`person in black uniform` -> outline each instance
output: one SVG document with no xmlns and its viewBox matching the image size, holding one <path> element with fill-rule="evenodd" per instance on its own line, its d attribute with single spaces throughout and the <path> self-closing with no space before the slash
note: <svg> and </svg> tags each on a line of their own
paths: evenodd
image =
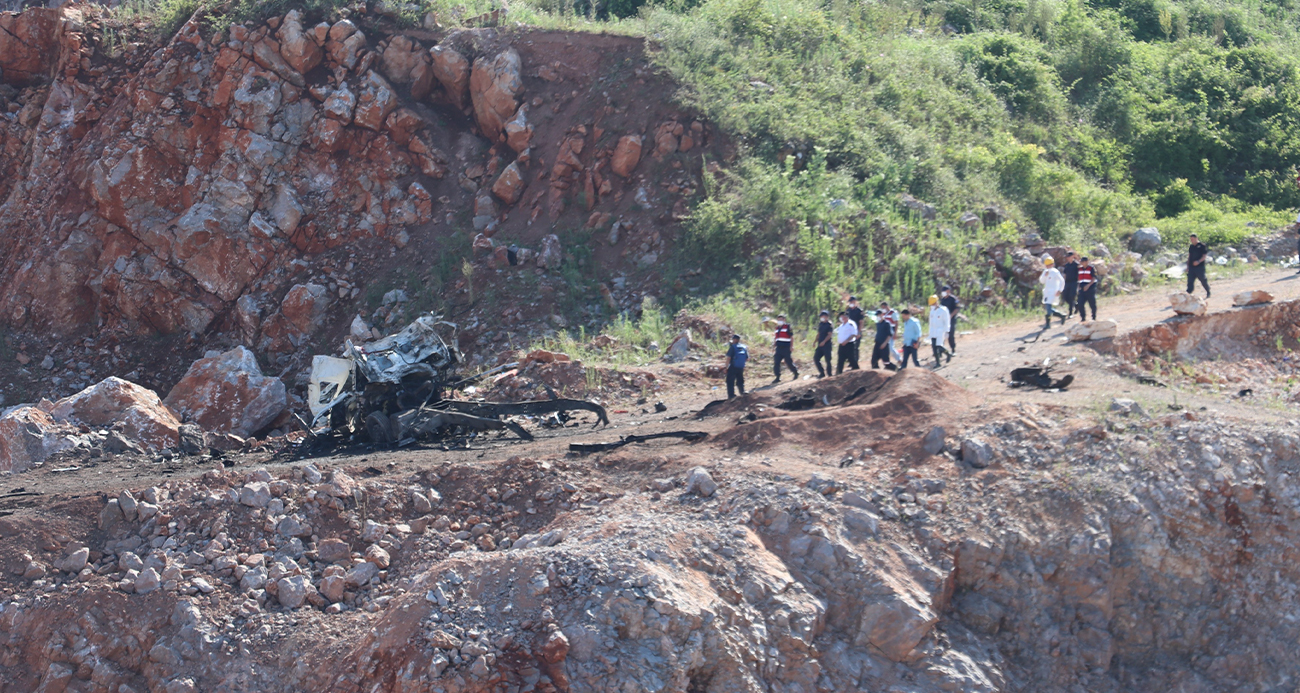
<svg viewBox="0 0 1300 693">
<path fill-rule="evenodd" d="M 961 302 L 950 286 L 945 285 L 941 288 L 940 299 L 940 304 L 949 310 L 950 322 L 947 338 L 949 346 L 949 355 L 955 354 L 956 348 L 955 342 L 957 315 Z"/>
<path fill-rule="evenodd" d="M 798 380 L 798 370 L 795 366 L 792 359 L 793 332 L 785 315 L 779 315 L 777 319 L 778 325 L 774 335 L 774 344 L 775 348 L 774 357 L 774 384 L 780 382 L 782 362 L 786 364 L 791 371 L 794 380 Z"/>
<path fill-rule="evenodd" d="M 1069 318 L 1073 316 L 1078 291 L 1079 273 L 1079 265 L 1075 252 L 1069 252 L 1066 256 L 1066 262 L 1059 268 L 1065 280 L 1065 285 L 1061 295 L 1068 309 L 1067 317 L 1062 318 L 1062 324 Z"/>
<path fill-rule="evenodd" d="M 891 361 L 889 341 L 894 335 L 893 324 L 882 316 L 878 310 L 873 352 L 871 358 L 871 367 L 875 369 L 879 368 L 879 362 L 883 360 L 886 370 L 897 370 Z"/>
<path fill-rule="evenodd" d="M 1195 280 L 1199 279 L 1206 292 L 1206 298 L 1209 298 L 1211 294 L 1207 279 L 1205 262 L 1208 258 L 1208 247 L 1199 241 L 1198 235 L 1192 234 L 1189 239 L 1190 243 L 1187 264 L 1187 294 L 1194 294 Z"/>
<path fill-rule="evenodd" d="M 865 313 L 858 305 L 858 300 L 856 296 L 850 296 L 848 300 L 848 306 L 845 311 L 850 321 L 856 325 L 859 333 L 852 345 L 853 353 L 853 363 L 858 363 L 860 359 L 860 352 L 861 330 L 863 329 Z"/>
<path fill-rule="evenodd" d="M 832 367 L 832 348 L 834 344 L 834 327 L 831 322 L 829 311 L 824 310 L 820 312 L 817 335 L 815 343 L 814 360 L 817 368 L 818 378 L 833 374 Z M 823 358 L 826 362 L 823 370 L 822 362 Z"/>
</svg>

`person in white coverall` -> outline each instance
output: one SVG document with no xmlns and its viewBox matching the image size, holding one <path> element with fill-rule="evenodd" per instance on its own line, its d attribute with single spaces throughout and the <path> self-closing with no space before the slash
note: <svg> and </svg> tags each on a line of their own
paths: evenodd
<svg viewBox="0 0 1300 693">
<path fill-rule="evenodd" d="M 934 368 L 939 368 L 941 357 L 946 355 L 948 362 L 951 362 L 952 355 L 944 345 L 947 334 L 950 328 L 951 318 L 948 309 L 939 302 L 938 296 L 931 295 L 928 302 L 930 306 L 929 321 L 929 333 L 934 359 Z"/>
<path fill-rule="evenodd" d="M 1065 286 L 1065 280 L 1060 271 L 1054 267 L 1054 260 L 1049 256 L 1045 256 L 1042 261 L 1047 268 L 1040 274 L 1039 282 L 1044 285 L 1043 292 L 1043 303 L 1045 311 L 1045 330 L 1050 328 L 1050 322 L 1053 316 L 1059 317 L 1063 325 L 1067 316 L 1056 310 L 1055 306 Z"/>
</svg>

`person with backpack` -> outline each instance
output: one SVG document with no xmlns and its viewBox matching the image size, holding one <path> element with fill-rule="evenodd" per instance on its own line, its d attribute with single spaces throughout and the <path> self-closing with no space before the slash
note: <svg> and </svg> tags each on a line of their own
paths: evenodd
<svg viewBox="0 0 1300 693">
<path fill-rule="evenodd" d="M 831 355 L 833 343 L 833 336 L 834 328 L 831 322 L 829 311 L 821 310 L 819 317 L 818 329 L 815 343 L 814 360 L 818 373 L 819 378 L 833 374 Z M 822 362 L 823 358 L 826 362 L 823 370 Z"/>
<path fill-rule="evenodd" d="M 1046 268 L 1040 275 L 1039 282 L 1044 285 L 1043 292 L 1043 303 L 1045 311 L 1045 330 L 1050 328 L 1052 316 L 1059 317 L 1063 326 L 1067 316 L 1056 310 L 1055 306 L 1064 288 L 1064 279 L 1060 271 L 1054 267 L 1053 257 L 1045 256 L 1042 261 Z"/>
<path fill-rule="evenodd" d="M 941 288 L 940 295 L 940 303 L 948 310 L 950 319 L 950 324 L 947 336 L 948 350 L 951 354 L 955 354 L 955 340 L 957 315 L 961 304 L 954 290 L 949 285 L 945 285 Z"/>
<path fill-rule="evenodd" d="M 1086 322 L 1087 318 L 1086 308 L 1091 305 L 1092 319 L 1096 321 L 1097 306 L 1096 299 L 1096 291 L 1098 284 L 1098 279 L 1095 268 L 1090 263 L 1089 258 L 1085 257 L 1080 259 L 1077 271 L 1077 308 L 1082 322 Z"/>
<path fill-rule="evenodd" d="M 922 332 L 919 320 L 913 317 L 909 309 L 904 309 L 901 313 L 903 325 L 903 340 L 902 358 L 900 369 L 907 368 L 909 357 L 919 369 L 920 365 L 917 353 L 917 349 Z"/>
<path fill-rule="evenodd" d="M 951 323 L 951 319 L 946 307 L 941 304 L 937 295 L 930 295 L 928 302 L 930 307 L 929 324 L 929 335 L 932 346 L 935 370 L 940 367 L 940 358 L 946 355 L 950 364 L 953 355 L 944 346 L 944 342 Z"/>
<path fill-rule="evenodd" d="M 860 334 L 858 326 L 849 318 L 847 312 L 841 312 L 838 317 L 840 323 L 835 332 L 837 344 L 837 363 L 836 374 L 842 374 L 846 360 L 852 370 L 859 370 L 856 345 Z"/>
<path fill-rule="evenodd" d="M 747 347 L 741 343 L 741 336 L 733 333 L 730 340 L 730 345 L 726 353 L 727 365 L 726 376 L 727 398 L 731 399 L 735 397 L 737 388 L 741 396 L 746 395 L 745 388 L 744 371 L 747 363 L 748 355 Z"/>
<path fill-rule="evenodd" d="M 799 373 L 792 360 L 793 332 L 786 316 L 782 314 L 777 316 L 778 325 L 774 335 L 774 384 L 779 383 L 781 376 L 781 366 L 784 362 L 792 372 L 794 381 L 798 379 Z"/>
<path fill-rule="evenodd" d="M 1206 292 L 1206 299 L 1210 298 L 1210 288 L 1208 283 L 1205 264 L 1208 258 L 1208 248 L 1205 244 L 1200 242 L 1197 235 L 1192 234 L 1189 238 L 1190 243 L 1187 262 L 1187 294 L 1194 294 L 1195 281 L 1199 279 Z"/>
</svg>

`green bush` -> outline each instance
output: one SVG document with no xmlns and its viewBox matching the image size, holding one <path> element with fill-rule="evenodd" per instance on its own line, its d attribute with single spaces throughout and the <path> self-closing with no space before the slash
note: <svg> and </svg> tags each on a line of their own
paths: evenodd
<svg viewBox="0 0 1300 693">
<path fill-rule="evenodd" d="M 1175 217 L 1191 209 L 1197 198 L 1195 193 L 1187 184 L 1186 179 L 1178 178 L 1155 198 L 1155 208 L 1156 216 L 1160 218 Z"/>
</svg>

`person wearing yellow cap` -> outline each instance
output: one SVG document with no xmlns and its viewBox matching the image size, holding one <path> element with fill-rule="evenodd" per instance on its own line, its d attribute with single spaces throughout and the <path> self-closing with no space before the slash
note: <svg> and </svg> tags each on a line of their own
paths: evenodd
<svg viewBox="0 0 1300 693">
<path fill-rule="evenodd" d="M 1043 286 L 1043 302 L 1045 313 L 1045 323 L 1044 330 L 1049 330 L 1052 316 L 1060 317 L 1063 325 L 1067 317 L 1065 314 L 1059 312 L 1054 307 L 1065 287 L 1065 279 L 1059 270 L 1055 268 L 1053 258 L 1049 255 L 1044 255 L 1042 260 L 1046 269 L 1040 274 L 1039 281 Z"/>
<path fill-rule="evenodd" d="M 944 347 L 944 342 L 951 325 L 951 317 L 949 311 L 940 301 L 938 295 L 931 295 L 927 301 L 930 307 L 929 320 L 929 334 L 934 360 L 933 368 L 937 369 L 940 365 L 940 358 L 946 355 L 948 362 L 951 362 L 952 354 Z"/>
</svg>

